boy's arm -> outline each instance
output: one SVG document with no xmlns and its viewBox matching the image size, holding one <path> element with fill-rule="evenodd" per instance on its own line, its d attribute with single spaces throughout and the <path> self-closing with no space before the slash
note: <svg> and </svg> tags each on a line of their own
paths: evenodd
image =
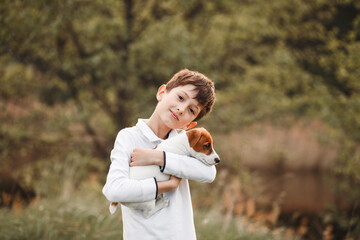
<svg viewBox="0 0 360 240">
<path fill-rule="evenodd" d="M 205 164 L 199 160 L 192 157 L 166 152 L 163 158 L 162 162 L 160 158 L 160 164 L 157 165 L 163 165 L 161 171 L 165 173 L 170 175 L 174 175 L 178 177 L 201 182 L 213 182 L 216 176 L 216 170 L 215 166 L 210 166 Z"/>
<path fill-rule="evenodd" d="M 216 170 L 215 166 L 209 166 L 194 158 L 182 155 L 166 152 L 165 154 L 161 151 L 156 150 L 152 149 L 144 149 L 136 148 L 133 153 L 130 166 L 149 165 L 160 165 L 161 171 L 167 174 L 176 176 L 180 178 L 184 178 L 189 180 L 193 180 L 201 182 L 212 182 L 215 178 L 216 174 Z"/>
<path fill-rule="evenodd" d="M 170 175 L 170 180 L 168 181 L 161 181 L 157 182 L 158 184 L 158 195 L 162 194 L 162 193 L 174 191 L 179 185 L 180 184 L 181 178 L 179 178 L 177 177 L 172 175 L 171 177 Z"/>
<path fill-rule="evenodd" d="M 156 199 L 157 185 L 156 181 L 152 178 L 141 180 L 137 180 L 129 179 L 129 166 L 131 154 L 135 144 L 132 140 L 131 135 L 122 129 L 119 133 L 116 139 L 115 144 L 110 157 L 112 162 L 111 163 L 106 182 L 105 186 L 103 188 L 103 193 L 109 201 L 116 202 L 139 202 L 146 201 Z"/>
</svg>

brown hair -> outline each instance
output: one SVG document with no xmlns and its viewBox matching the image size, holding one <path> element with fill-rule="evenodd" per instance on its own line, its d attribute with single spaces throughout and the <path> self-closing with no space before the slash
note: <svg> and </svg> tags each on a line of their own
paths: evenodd
<svg viewBox="0 0 360 240">
<path fill-rule="evenodd" d="M 197 121 L 210 112 L 215 101 L 215 87 L 213 82 L 209 78 L 204 75 L 200 73 L 195 71 L 191 71 L 187 69 L 183 69 L 176 73 L 169 81 L 166 85 L 166 89 L 168 92 L 177 87 L 186 85 L 190 84 L 193 85 L 198 92 L 195 98 L 198 101 L 202 108 L 198 115 L 193 121 Z"/>
</svg>

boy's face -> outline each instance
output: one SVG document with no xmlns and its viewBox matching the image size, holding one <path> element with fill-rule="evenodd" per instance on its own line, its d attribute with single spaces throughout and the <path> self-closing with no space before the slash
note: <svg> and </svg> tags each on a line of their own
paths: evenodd
<svg viewBox="0 0 360 240">
<path fill-rule="evenodd" d="M 198 102 L 195 98 L 197 91 L 193 85 L 184 85 L 171 89 L 171 91 L 167 92 L 164 86 L 160 87 L 157 95 L 158 103 L 156 110 L 162 123 L 171 129 L 187 128 L 187 127 L 197 116 L 200 112 L 202 108 Z"/>
</svg>

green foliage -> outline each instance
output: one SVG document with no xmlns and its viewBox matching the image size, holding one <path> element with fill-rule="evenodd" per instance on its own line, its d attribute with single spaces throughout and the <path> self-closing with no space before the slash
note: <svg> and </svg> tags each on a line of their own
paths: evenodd
<svg viewBox="0 0 360 240">
<path fill-rule="evenodd" d="M 195 69 L 206 73 L 216 82 L 219 99 L 215 113 L 216 122 L 225 121 L 223 129 L 231 130 L 251 122 L 277 118 L 282 115 L 309 116 L 322 119 L 340 128 L 357 140 L 353 128 L 359 130 L 357 115 L 359 108 L 359 50 L 359 6 L 353 1 L 318 1 L 306 2 L 298 0 L 270 2 L 259 0 L 253 3 L 230 1 L 226 3 L 195 1 L 187 3 L 149 1 L 145 3 L 110 1 L 105 4 L 100 2 L 64 1 L 48 4 L 43 1 L 31 2 L 20 2 L 6 1 L 0 6 L 3 11 L 0 54 L 10 60 L 31 67 L 44 77 L 38 96 L 44 102 L 51 105 L 61 102 L 72 101 L 83 111 L 89 111 L 89 119 L 100 107 L 118 129 L 130 125 L 138 116 L 149 116 L 155 103 L 153 95 L 157 87 L 168 80 L 173 73 L 184 67 Z M 229 111 L 243 117 L 236 119 L 229 115 Z M 86 103 L 97 106 L 90 109 Z"/>
<path fill-rule="evenodd" d="M 355 200 L 359 195 L 353 187 L 359 185 L 360 95 L 360 5 L 356 0 L 328 1 L 323 0 L 307 1 L 300 0 L 210 1 L 197 0 L 185 1 L 135 1 L 131 0 L 87 1 L 78 0 L 48 1 L 22 1 L 4 0 L 0 4 L 0 149 L 1 168 L 9 171 L 33 184 L 39 194 L 47 196 L 62 193 L 63 185 L 48 187 L 41 184 L 48 179 L 56 179 L 57 174 L 65 174 L 67 168 L 71 168 L 72 183 L 77 186 L 86 178 L 88 172 L 105 172 L 106 167 L 100 160 L 108 159 L 116 133 L 120 129 L 134 124 L 138 117 L 148 118 L 156 105 L 155 93 L 158 87 L 169 80 L 173 74 L 182 68 L 194 69 L 204 73 L 214 80 L 217 90 L 217 101 L 213 113 L 201 122 L 213 132 L 228 132 L 240 129 L 254 123 L 269 122 L 280 125 L 299 118 L 320 120 L 335 130 L 334 139 L 340 143 L 339 164 L 335 172 L 347 181 L 341 184 Z"/>
</svg>

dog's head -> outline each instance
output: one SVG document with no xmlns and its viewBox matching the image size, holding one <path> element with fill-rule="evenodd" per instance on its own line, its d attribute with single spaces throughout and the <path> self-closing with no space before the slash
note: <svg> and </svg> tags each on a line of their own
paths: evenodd
<svg viewBox="0 0 360 240">
<path fill-rule="evenodd" d="M 209 132 L 204 128 L 195 128 L 186 132 L 189 142 L 193 157 L 197 158 L 203 162 L 208 165 L 214 165 L 219 163 L 220 159 L 214 149 L 214 143 L 212 138 Z"/>
</svg>

